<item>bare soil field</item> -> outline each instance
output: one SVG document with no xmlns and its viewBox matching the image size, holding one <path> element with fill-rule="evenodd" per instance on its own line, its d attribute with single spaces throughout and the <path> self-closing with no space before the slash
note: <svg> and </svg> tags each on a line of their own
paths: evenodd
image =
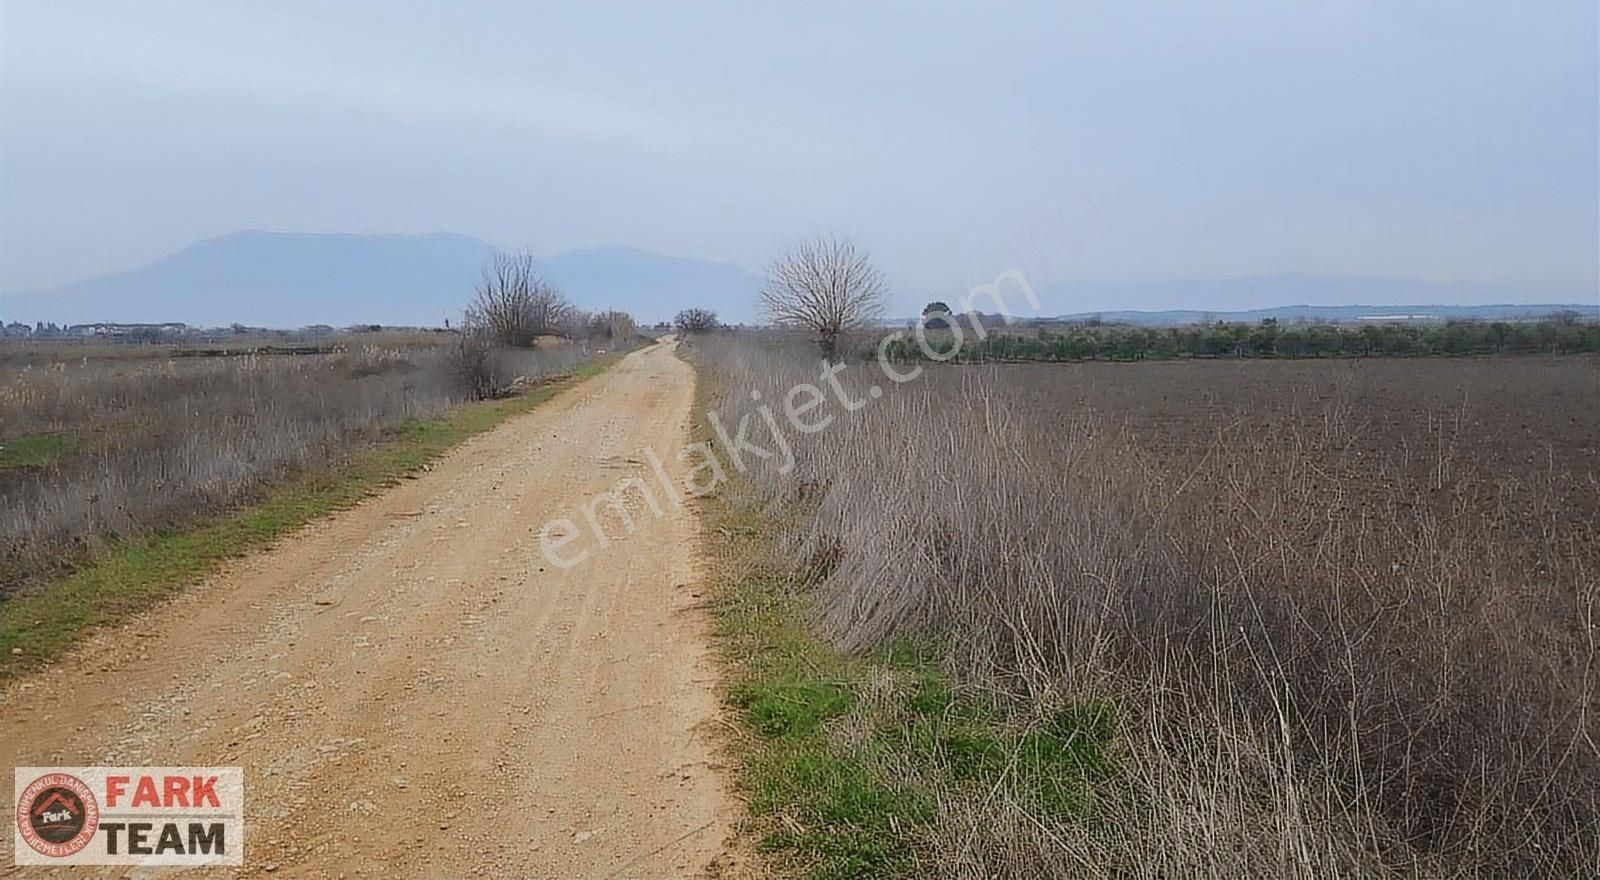
<svg viewBox="0 0 1600 880">
<path fill-rule="evenodd" d="M 668 507 L 574 569 L 559 569 L 540 555 L 539 528 L 636 471 L 647 478 L 640 448 L 672 449 L 684 442 L 694 382 L 691 369 L 662 344 L 630 355 L 606 373 L 468 442 L 415 479 L 235 563 L 172 603 L 91 637 L 62 662 L 7 683 L 0 699 L 0 761 L 13 765 L 144 764 L 243 765 L 247 784 L 247 876 L 681 876 L 702 873 L 718 858 L 733 815 L 709 728 L 716 716 L 716 669 L 706 653 L 693 550 L 698 526 L 686 509 Z"/>
<path fill-rule="evenodd" d="M 1352 508 L 1385 503 L 1410 484 L 1429 488 L 1435 502 L 1451 497 L 1445 489 L 1469 476 L 1498 490 L 1469 499 L 1479 505 L 1516 502 L 1519 489 L 1537 483 L 1554 494 L 1543 507 L 1510 511 L 1514 524 L 1536 528 L 1538 513 L 1554 514 L 1582 524 L 1600 521 L 1600 356 L 1343 360 L 1339 361 L 1227 360 L 999 366 L 995 374 L 1041 422 L 1059 424 L 1089 414 L 1126 433 L 1154 458 L 1171 467 L 1193 466 L 1214 450 L 1219 438 L 1253 438 L 1286 455 L 1314 451 Z M 935 380 L 954 382 L 959 375 L 933 373 Z"/>
</svg>

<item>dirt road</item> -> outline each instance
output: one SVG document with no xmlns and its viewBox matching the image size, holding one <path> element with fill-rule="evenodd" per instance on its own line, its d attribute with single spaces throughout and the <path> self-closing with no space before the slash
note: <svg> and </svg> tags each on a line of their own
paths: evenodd
<svg viewBox="0 0 1600 880">
<path fill-rule="evenodd" d="M 548 518 L 568 514 L 630 473 L 651 480 L 641 449 L 654 448 L 669 462 L 686 441 L 693 375 L 666 345 L 657 345 L 455 451 L 423 475 L 237 563 L 178 600 L 119 629 L 100 633 L 64 662 L 6 687 L 0 710 L 0 765 L 242 765 L 248 782 L 246 874 L 282 876 L 448 876 L 655 877 L 700 875 L 717 859 L 732 821 L 711 731 L 717 706 L 693 559 L 696 525 L 689 510 L 666 504 L 664 516 L 640 515 L 637 530 L 565 571 L 543 559 L 538 531 Z"/>
</svg>

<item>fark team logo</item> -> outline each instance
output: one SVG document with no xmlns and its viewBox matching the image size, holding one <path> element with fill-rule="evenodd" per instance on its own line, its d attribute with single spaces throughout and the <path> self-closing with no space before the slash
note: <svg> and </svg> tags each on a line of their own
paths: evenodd
<svg viewBox="0 0 1600 880">
<path fill-rule="evenodd" d="M 21 791 L 17 805 L 16 816 L 22 842 L 42 855 L 53 858 L 63 858 L 77 853 L 93 840 L 99 824 L 99 808 L 91 789 L 77 777 L 64 773 L 52 773 L 41 776 Z"/>
<path fill-rule="evenodd" d="M 165 865 L 172 866 L 239 865 L 243 864 L 244 808 L 243 771 L 238 767 L 17 767 L 14 771 L 16 800 L 13 860 L 20 865 Z"/>
</svg>

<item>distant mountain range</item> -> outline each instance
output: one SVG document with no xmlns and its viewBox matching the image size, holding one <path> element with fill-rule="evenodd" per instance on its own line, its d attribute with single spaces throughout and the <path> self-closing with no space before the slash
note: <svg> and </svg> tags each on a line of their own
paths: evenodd
<svg viewBox="0 0 1600 880">
<path fill-rule="evenodd" d="M 1015 321 L 1100 319 L 1104 321 L 1158 326 L 1191 324 L 1205 321 L 1258 322 L 1269 317 L 1281 321 L 1439 320 L 1456 319 L 1528 319 L 1570 310 L 1590 319 L 1600 319 L 1600 292 L 1578 288 L 1534 288 L 1492 283 L 1419 281 L 1387 278 L 1282 273 L 1222 279 L 1126 282 L 1067 282 L 1041 285 L 1036 291 L 1039 307 L 1032 307 L 1019 287 L 1006 283 L 1000 292 L 1005 309 Z M 991 314 L 1002 308 L 987 296 L 977 295 L 969 308 Z M 955 300 L 945 301 L 960 312 L 963 306 Z M 886 323 L 904 324 L 906 318 Z"/>
<path fill-rule="evenodd" d="M 9 295 L 0 304 L 0 320 L 61 323 L 178 321 L 198 326 L 245 325 L 273 327 L 366 324 L 433 326 L 456 322 L 496 249 L 482 240 L 457 234 L 405 235 L 312 234 L 245 231 L 203 241 L 142 267 L 46 289 Z M 663 256 L 628 248 L 612 247 L 571 251 L 539 260 L 539 272 L 585 309 L 620 308 L 647 322 L 669 319 L 681 308 L 697 306 L 715 310 L 727 321 L 751 321 L 760 280 L 737 266 Z"/>
<path fill-rule="evenodd" d="M 1283 321 L 1306 320 L 1352 321 L 1375 316 L 1413 315 L 1440 318 L 1506 318 L 1535 317 L 1566 309 L 1591 314 L 1600 313 L 1600 292 L 1578 288 L 1538 288 L 1478 282 L 1436 282 L 1386 278 L 1279 273 L 1228 279 L 1098 283 L 1075 282 L 1045 285 L 1037 292 L 1045 313 L 1084 318 L 1098 314 L 1102 319 L 1150 324 L 1186 324 L 1202 320 L 1255 321 L 1270 317 Z"/>
<path fill-rule="evenodd" d="M 1493 320 L 1524 320 L 1541 318 L 1564 312 L 1573 312 L 1588 320 L 1600 320 L 1600 305 L 1563 303 L 1535 304 L 1507 304 L 1459 305 L 1373 305 L 1327 306 L 1298 305 L 1235 311 L 1162 310 L 1158 311 L 1132 311 L 1128 310 L 1078 313 L 1060 316 L 1052 320 L 1079 321 L 1097 318 L 1104 322 L 1160 326 L 1190 325 L 1207 321 L 1234 323 L 1256 323 L 1269 318 L 1284 323 L 1305 322 L 1416 321 L 1462 319 Z"/>
<path fill-rule="evenodd" d="M 495 247 L 479 239 L 457 234 L 405 235 L 311 234 L 245 231 L 203 241 L 142 267 L 41 290 L 6 295 L 0 302 L 0 321 L 67 323 L 181 321 L 196 326 L 248 325 L 274 327 L 364 324 L 435 326 L 458 319 Z M 1595 291 L 1526 289 L 1502 285 L 1406 281 L 1393 279 L 1282 274 L 1207 281 L 1061 283 L 1040 286 L 1041 310 L 1025 312 L 1031 318 L 1060 314 L 1148 324 L 1188 324 L 1207 318 L 1232 321 L 1352 320 L 1393 315 L 1494 318 L 1534 317 L 1567 309 L 1600 316 Z M 646 323 L 669 319 L 683 307 L 708 307 L 729 323 L 755 321 L 760 278 L 735 265 L 658 255 L 626 247 L 602 247 L 567 252 L 539 259 L 539 271 L 584 309 L 620 308 Z M 1025 304 L 1008 290 L 1013 314 Z M 992 304 L 979 300 L 975 307 L 994 312 Z M 1095 305 L 1114 305 L 1117 310 L 1096 310 Z M 1280 306 L 1294 302 L 1332 305 Z M 1546 304 L 1511 304 L 1536 299 Z"/>
</svg>

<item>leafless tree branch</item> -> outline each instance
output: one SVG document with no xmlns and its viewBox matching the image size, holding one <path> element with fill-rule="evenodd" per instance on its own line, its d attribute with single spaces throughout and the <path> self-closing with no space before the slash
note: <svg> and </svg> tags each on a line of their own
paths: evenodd
<svg viewBox="0 0 1600 880">
<path fill-rule="evenodd" d="M 774 324 L 803 328 L 814 334 L 825 358 L 837 356 L 842 337 L 871 324 L 882 316 L 887 294 L 887 283 L 866 252 L 847 239 L 828 236 L 802 242 L 770 267 L 766 284 L 761 294 L 761 304 L 766 315 Z"/>
<path fill-rule="evenodd" d="M 473 302 L 466 310 L 465 325 L 468 331 L 483 333 L 501 345 L 524 346 L 532 345 L 537 336 L 549 334 L 565 335 L 564 326 L 573 313 L 573 307 L 558 290 L 541 279 L 536 272 L 534 258 L 528 254 L 498 254 L 478 285 Z"/>
</svg>

